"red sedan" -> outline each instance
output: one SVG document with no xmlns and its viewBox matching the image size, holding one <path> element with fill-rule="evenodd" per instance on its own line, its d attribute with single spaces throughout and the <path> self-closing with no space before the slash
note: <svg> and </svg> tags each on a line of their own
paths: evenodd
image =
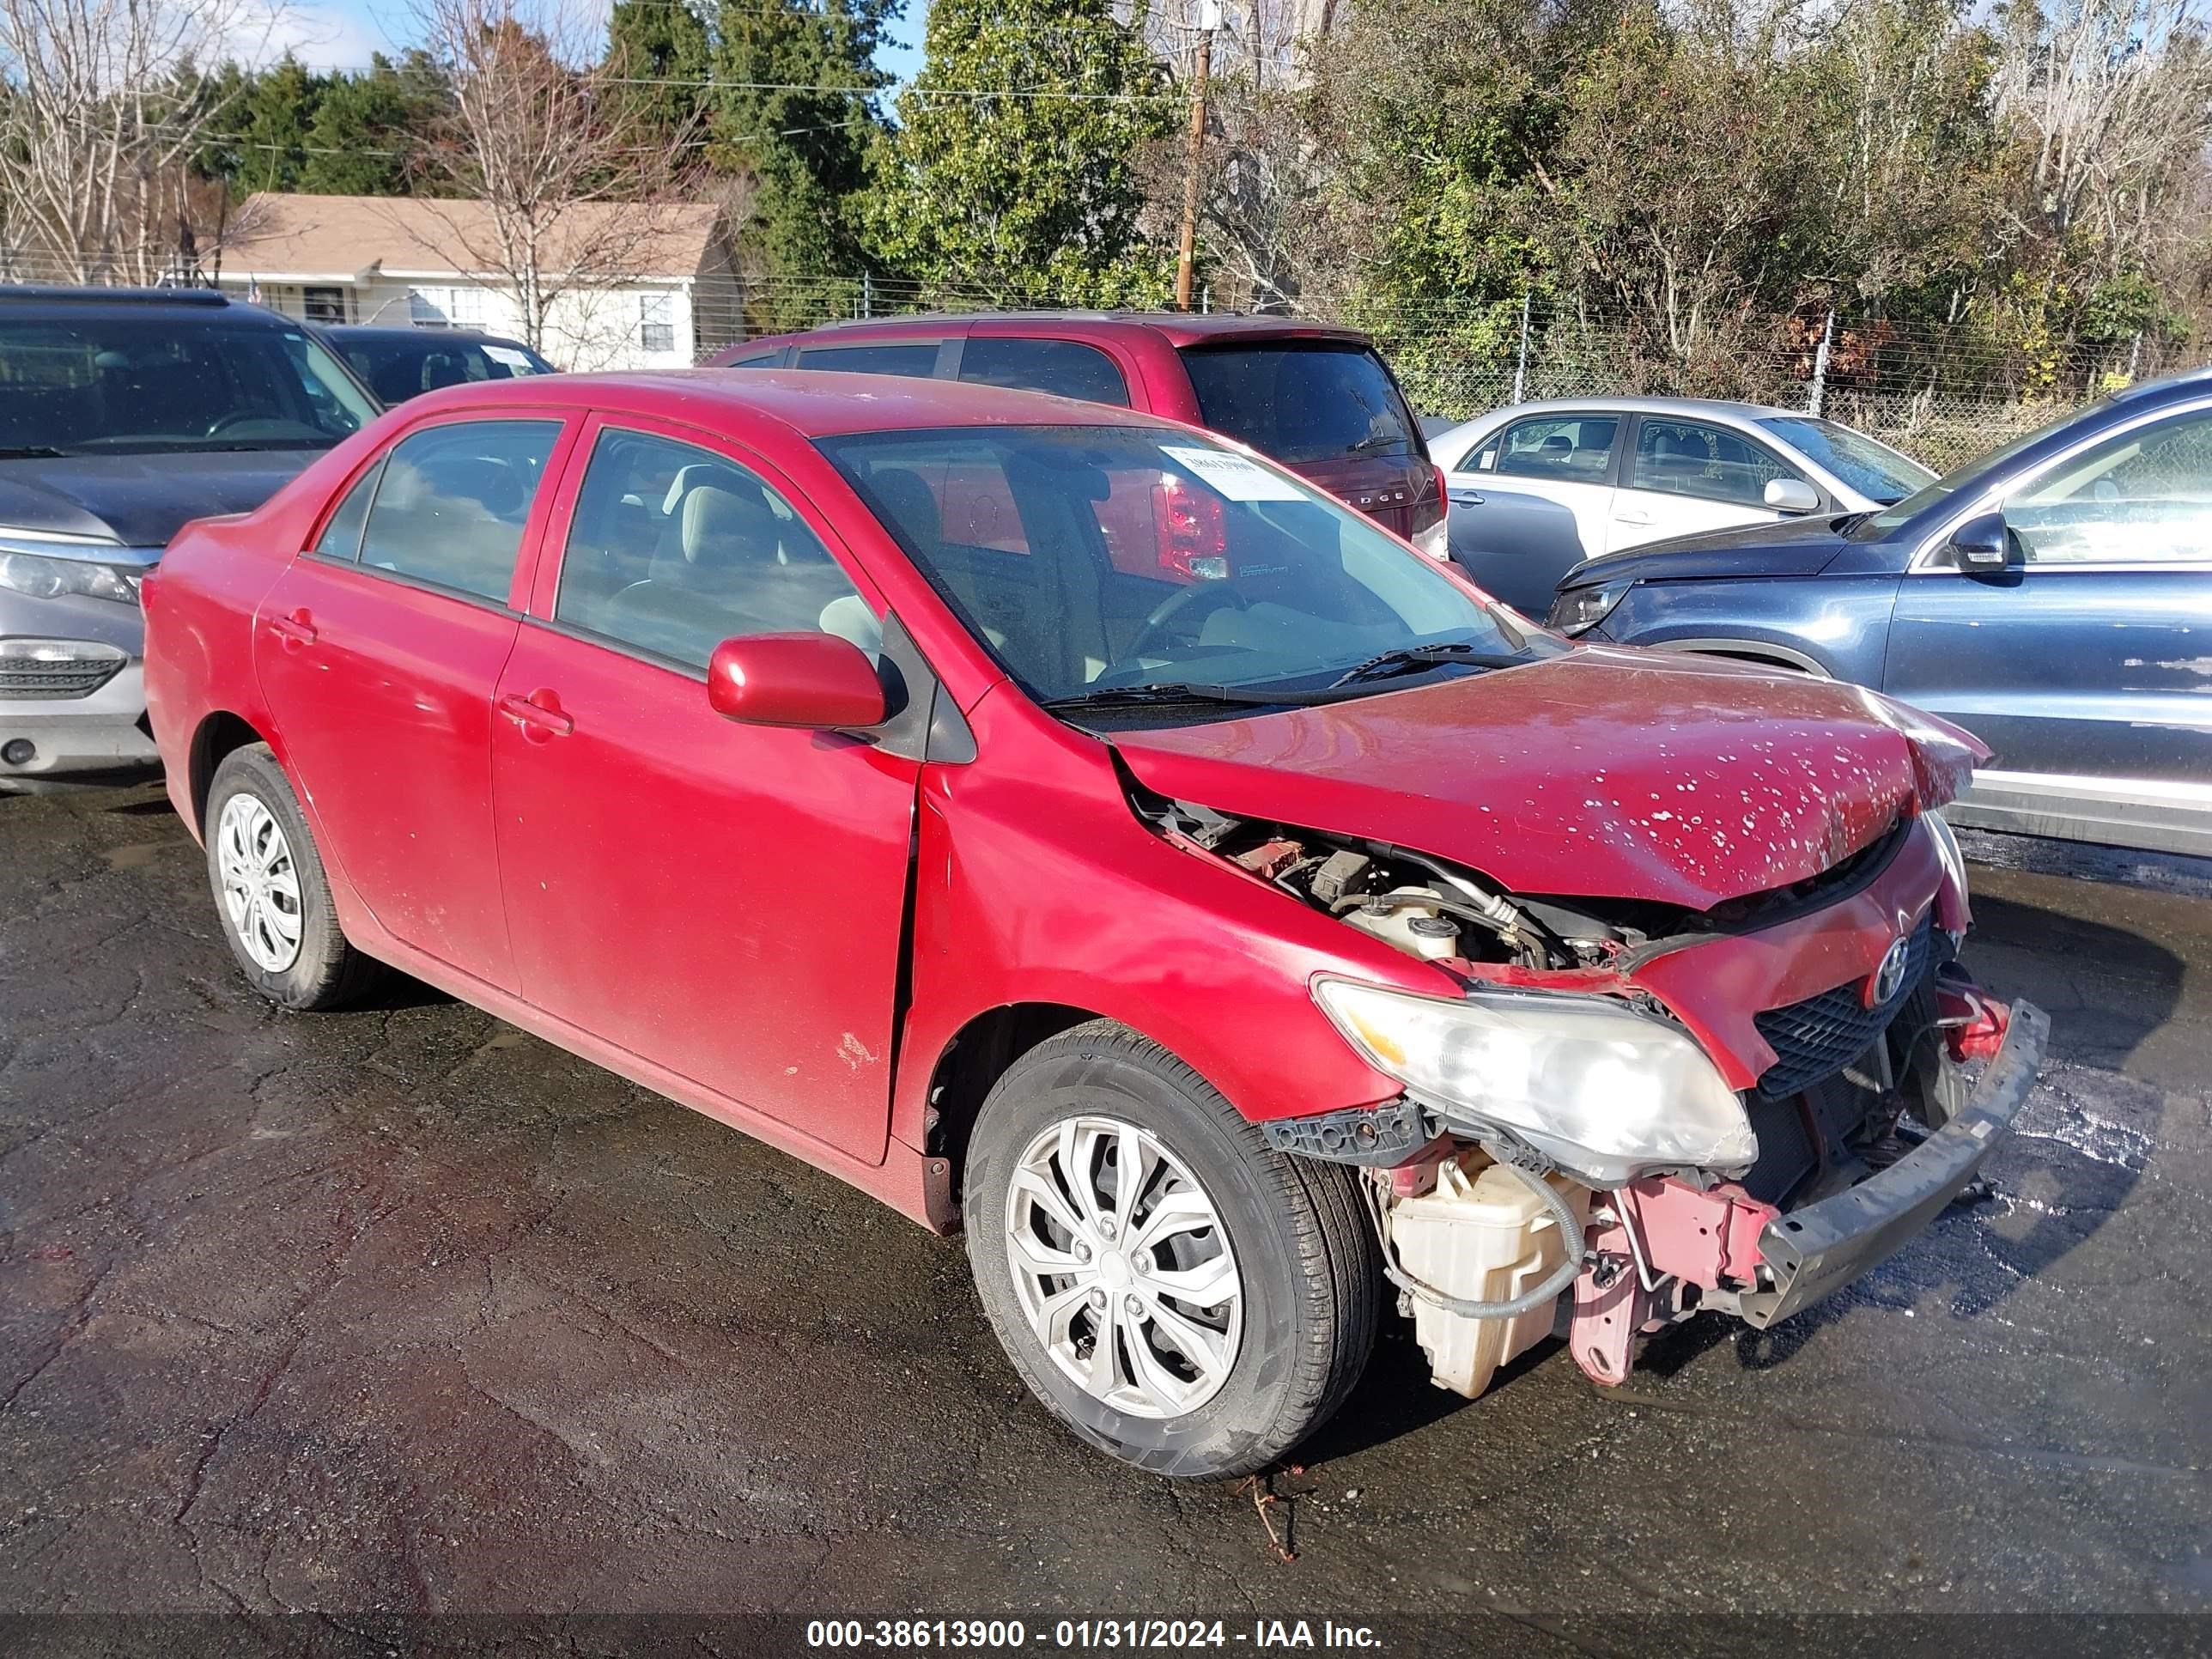
<svg viewBox="0 0 2212 1659">
<path fill-rule="evenodd" d="M 989 388 L 830 374 L 728 373 L 495 382 L 424 396 L 343 444 L 255 513 L 189 526 L 146 586 L 148 702 L 174 805 L 205 843 L 217 912 L 240 968 L 266 997 L 294 1010 L 338 1005 L 393 966 L 831 1170 L 939 1231 L 964 1224 L 980 1296 L 1015 1364 L 1043 1401 L 1094 1444 L 1164 1474 L 1214 1475 L 1261 1468 L 1332 1412 L 1360 1372 L 1394 1286 L 1443 1384 L 1467 1392 L 1556 1328 L 1599 1382 L 1627 1376 L 1638 1334 L 1707 1310 L 1768 1325 L 1881 1261 L 1968 1183 L 2031 1087 L 2045 1022 L 1979 993 L 1955 960 L 1968 920 L 1962 863 L 1936 808 L 1984 751 L 1967 735 L 1858 689 L 1661 654 L 1577 647 L 1516 617 L 1316 488 L 1219 438 L 1130 411 Z M 1218 536 L 1204 562 L 1117 562 L 1107 532 L 1150 501 L 1185 518 L 1194 501 Z"/>
</svg>

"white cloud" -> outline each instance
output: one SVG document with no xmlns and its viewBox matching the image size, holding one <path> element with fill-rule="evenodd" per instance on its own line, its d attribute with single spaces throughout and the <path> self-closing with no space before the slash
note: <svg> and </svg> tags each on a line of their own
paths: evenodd
<svg viewBox="0 0 2212 1659">
<path fill-rule="evenodd" d="M 362 0 L 301 0 L 274 8 L 252 6 L 225 33 L 223 53 L 252 68 L 278 61 L 288 51 L 309 69 L 365 69 L 374 52 L 393 53 L 397 50 L 394 33 Z"/>
</svg>

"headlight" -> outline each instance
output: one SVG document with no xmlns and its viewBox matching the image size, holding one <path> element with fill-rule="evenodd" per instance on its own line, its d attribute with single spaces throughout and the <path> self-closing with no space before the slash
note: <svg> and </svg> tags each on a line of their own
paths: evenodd
<svg viewBox="0 0 2212 1659">
<path fill-rule="evenodd" d="M 39 599 L 70 596 L 89 597 L 130 604 L 139 603 L 139 581 L 143 568 L 68 558 L 56 558 L 0 547 L 0 588 Z"/>
<path fill-rule="evenodd" d="M 1559 595 L 1548 618 L 1548 627 L 1570 635 L 1577 635 L 1596 626 L 1607 617 L 1634 584 L 1626 580 L 1575 588 Z"/>
<path fill-rule="evenodd" d="M 1759 1148 L 1741 1102 L 1695 1041 L 1676 1029 L 1609 999 L 1550 994 L 1475 994 L 1457 1000 L 1429 998 L 1329 978 L 1316 984 L 1315 997 L 1342 1034 L 1379 1069 L 1401 1080 L 1418 1098 L 1511 1130 L 1570 1170 L 1598 1184 L 1617 1184 L 1650 1170 L 1683 1167 L 1736 1173 L 1754 1163 Z"/>
</svg>

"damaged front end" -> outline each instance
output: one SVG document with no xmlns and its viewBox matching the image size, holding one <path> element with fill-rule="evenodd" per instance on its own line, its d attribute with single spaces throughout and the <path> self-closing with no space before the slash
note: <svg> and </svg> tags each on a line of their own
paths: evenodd
<svg viewBox="0 0 2212 1659">
<path fill-rule="evenodd" d="M 1226 815 L 1153 794 L 1131 781 L 1132 804 L 1163 836 L 1246 872 L 1434 968 L 1445 977 L 1432 997 L 1323 974 L 1312 984 L 1314 1000 L 1349 1042 L 1404 1093 L 1378 1104 L 1265 1123 L 1279 1151 L 1361 1166 L 1386 1261 L 1440 1387 L 1478 1395 L 1498 1367 L 1547 1335 L 1565 1334 L 1577 1363 L 1600 1384 L 1628 1376 L 1639 1336 L 1705 1310 L 1766 1328 L 1833 1292 L 1889 1257 L 1967 1188 L 2031 1091 L 2049 1029 L 2033 1006 L 1997 1003 L 1969 981 L 1955 957 L 1967 921 L 1963 866 L 1941 818 L 1913 808 L 1810 878 L 1692 912 L 1664 904 L 1507 893 L 1476 872 L 1404 847 Z"/>
</svg>

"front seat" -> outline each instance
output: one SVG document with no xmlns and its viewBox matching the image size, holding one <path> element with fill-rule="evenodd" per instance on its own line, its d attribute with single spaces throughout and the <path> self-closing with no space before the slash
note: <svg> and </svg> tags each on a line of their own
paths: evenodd
<svg viewBox="0 0 2212 1659">
<path fill-rule="evenodd" d="M 778 541 L 775 515 L 757 490 L 736 490 L 698 483 L 684 496 L 678 513 L 676 555 L 657 558 L 651 576 L 620 590 L 610 599 L 605 614 L 611 634 L 684 661 L 702 665 L 722 638 L 771 629 L 748 604 L 759 575 L 775 567 Z"/>
</svg>

